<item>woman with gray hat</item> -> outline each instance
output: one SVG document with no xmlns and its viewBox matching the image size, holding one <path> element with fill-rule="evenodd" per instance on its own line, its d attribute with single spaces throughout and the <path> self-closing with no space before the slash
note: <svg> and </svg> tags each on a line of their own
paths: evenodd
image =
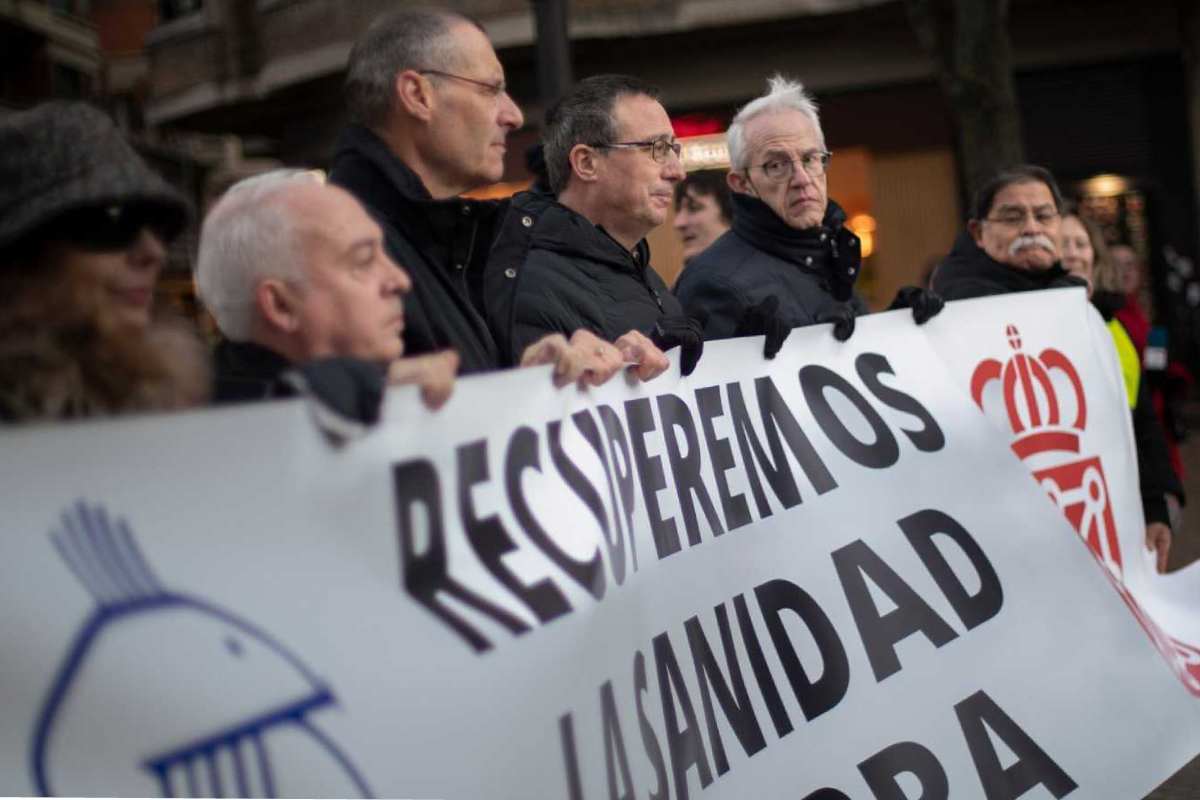
<svg viewBox="0 0 1200 800">
<path fill-rule="evenodd" d="M 105 114 L 82 103 L 54 102 L 0 118 L 0 420 L 8 422 L 83 417 L 193 405 L 203 400 L 208 384 L 203 350 L 191 332 L 151 322 L 154 288 L 166 258 L 166 244 L 182 230 L 189 216 L 187 202 L 144 164 Z"/>
</svg>

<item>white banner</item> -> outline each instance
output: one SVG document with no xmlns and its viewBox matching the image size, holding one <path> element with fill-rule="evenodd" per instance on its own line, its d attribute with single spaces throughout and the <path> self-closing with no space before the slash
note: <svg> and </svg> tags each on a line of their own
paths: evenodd
<svg viewBox="0 0 1200 800">
<path fill-rule="evenodd" d="M 1130 601 L 1154 618 L 1159 644 L 1195 642 L 1193 572 L 1161 578 L 1146 571 L 1126 410 L 1117 400 L 1113 361 L 1079 291 L 953 305 L 922 329 L 905 312 L 867 317 L 844 345 L 823 327 L 795 331 L 775 361 L 762 361 L 760 340 L 711 343 L 694 375 L 590 390 L 554 390 L 544 369 L 464 379 L 443 412 L 425 413 L 412 391 L 393 391 L 378 430 L 340 449 L 325 443 L 301 402 L 4 433 L 0 553 L 0 794 L 631 798 L 944 798 L 1141 797 L 1200 750 L 1200 706 L 1126 607 Z M 1063 404 L 1054 424 L 1080 421 L 1074 469 L 1017 457 L 1012 429 L 998 430 L 971 401 L 978 364 L 995 359 L 981 374 L 983 407 L 1004 396 L 1008 325 L 1051 374 L 1070 362 L 1088 408 L 1085 421 Z M 1117 532 L 1118 571 L 1101 567 L 1071 523 L 1089 535 Z M 1077 500 L 1096 463 L 1102 469 L 1105 509 Z M 1055 477 L 1064 514 L 1028 472 Z"/>
</svg>

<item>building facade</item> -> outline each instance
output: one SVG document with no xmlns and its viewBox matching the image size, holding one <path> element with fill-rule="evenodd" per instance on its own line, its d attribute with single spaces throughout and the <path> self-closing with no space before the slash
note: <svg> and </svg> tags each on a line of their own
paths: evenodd
<svg viewBox="0 0 1200 800">
<path fill-rule="evenodd" d="M 864 276 L 864 292 L 877 308 L 902 284 L 919 282 L 962 226 L 966 207 L 955 149 L 954 117 L 937 84 L 933 61 L 921 48 L 900 0 L 749 0 L 735 4 L 696 0 L 577 0 L 568 6 L 574 76 L 610 72 L 634 73 L 662 87 L 665 106 L 675 119 L 696 116 L 726 122 L 741 104 L 764 90 L 766 77 L 778 71 L 802 80 L 817 95 L 829 146 L 835 153 L 830 179 L 832 196 L 874 228 L 875 249 Z M 1166 269 L 1160 253 L 1168 245 L 1193 260 L 1197 252 L 1197 139 L 1192 120 L 1200 118 L 1195 11 L 1191 0 L 1056 0 L 1012 0 L 1011 29 L 1016 81 L 1028 160 L 1051 167 L 1075 195 L 1095 190 L 1095 176 L 1114 174 L 1141 197 L 1146 238 L 1139 244 L 1158 274 Z M 331 0 L 188 0 L 182 12 L 152 31 L 147 41 L 151 77 L 146 120 L 158 126 L 241 136 L 249 152 L 296 164 L 324 166 L 343 120 L 341 85 L 345 60 L 354 39 L 376 15 L 395 5 L 384 0 L 344 3 Z M 480 20 L 497 46 L 514 97 L 526 111 L 527 125 L 511 142 L 506 182 L 526 180 L 524 146 L 536 140 L 543 104 L 538 95 L 533 12 L 526 0 L 460 0 L 451 6 Z M 669 280 L 680 268 L 670 232 L 664 228 L 653 235 L 658 265 Z"/>
</svg>

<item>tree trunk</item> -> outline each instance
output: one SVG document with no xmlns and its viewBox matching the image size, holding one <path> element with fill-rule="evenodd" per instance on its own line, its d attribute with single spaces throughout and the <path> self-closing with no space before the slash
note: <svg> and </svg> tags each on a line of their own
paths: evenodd
<svg viewBox="0 0 1200 800">
<path fill-rule="evenodd" d="M 1182 49 L 1185 78 L 1186 99 L 1190 132 L 1191 154 L 1193 177 L 1193 191 L 1200 192 L 1200 11 L 1192 0 L 1180 0 Z M 1192 252 L 1200 254 L 1200 242 L 1192 242 L 1198 248 Z"/>
<path fill-rule="evenodd" d="M 983 182 L 998 170 L 1024 162 L 1024 151 L 1013 77 L 1011 47 L 1008 28 L 1009 0 L 905 0 L 910 21 L 923 47 L 935 60 L 941 85 L 950 105 L 956 128 L 959 161 L 968 197 L 972 197 Z"/>
</svg>

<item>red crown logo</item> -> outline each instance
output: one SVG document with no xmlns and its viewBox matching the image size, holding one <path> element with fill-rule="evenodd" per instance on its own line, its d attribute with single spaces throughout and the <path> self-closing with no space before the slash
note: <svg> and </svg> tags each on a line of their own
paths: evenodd
<svg viewBox="0 0 1200 800">
<path fill-rule="evenodd" d="M 1021 335 L 1016 326 L 1008 324 L 1005 331 L 1013 354 L 1005 364 L 992 358 L 978 363 L 971 380 L 971 393 L 973 399 L 982 410 L 984 389 L 992 380 L 1001 380 L 1006 410 L 1011 428 L 1016 437 L 1011 447 L 1022 460 L 1037 453 L 1053 451 L 1080 452 L 1080 436 L 1086 427 L 1086 402 L 1081 380 L 1073 365 L 1061 352 L 1048 347 L 1035 357 L 1022 351 Z M 1052 370 L 1058 370 L 1066 376 L 1073 388 L 1076 413 L 1075 419 L 1067 426 L 1062 419 L 1059 398 L 1051 379 Z"/>
</svg>

